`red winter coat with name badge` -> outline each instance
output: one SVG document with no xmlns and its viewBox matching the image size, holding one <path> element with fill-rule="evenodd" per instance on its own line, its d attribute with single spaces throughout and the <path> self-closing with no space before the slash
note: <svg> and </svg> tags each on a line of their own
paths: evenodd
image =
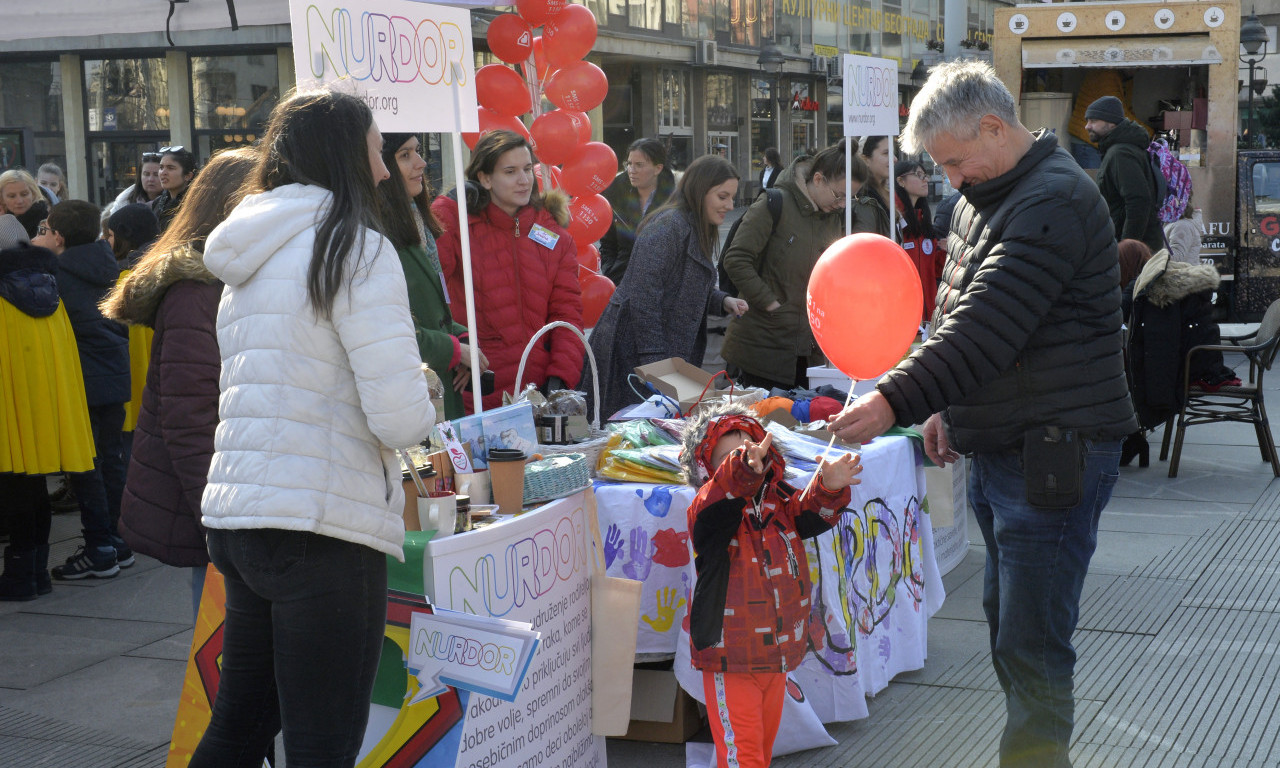
<svg viewBox="0 0 1280 768">
<path fill-rule="evenodd" d="M 535 332 L 551 321 L 565 321 L 581 329 L 583 309 L 574 241 L 549 210 L 528 205 L 518 210 L 514 218 L 491 203 L 476 212 L 468 212 L 476 309 L 476 338 L 495 375 L 495 392 L 484 398 L 485 409 L 501 406 L 501 391 L 512 391 L 522 352 Z M 522 384 L 542 385 L 551 375 L 561 378 L 569 388 L 578 386 L 585 351 L 578 337 L 560 328 L 543 336 L 529 355 Z M 436 199 L 431 207 L 445 229 L 437 244 L 455 321 L 467 323 L 457 201 L 444 195 Z M 529 237 L 535 224 L 549 231 L 556 241 L 550 247 Z M 464 397 L 469 411 L 473 399 Z"/>
</svg>

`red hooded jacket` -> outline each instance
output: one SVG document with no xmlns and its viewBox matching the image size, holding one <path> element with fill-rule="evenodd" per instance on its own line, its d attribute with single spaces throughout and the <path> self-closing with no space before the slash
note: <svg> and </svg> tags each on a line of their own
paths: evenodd
<svg viewBox="0 0 1280 768">
<path fill-rule="evenodd" d="M 784 672 L 796 668 L 804 656 L 812 589 L 806 552 L 801 539 L 816 537 L 833 526 L 852 495 L 847 487 L 833 494 L 816 482 L 803 502 L 800 491 L 781 480 L 785 465 L 776 449 L 771 448 L 764 474 L 757 474 L 747 466 L 743 448 L 738 448 L 725 459 L 700 489 L 688 511 L 688 525 L 694 550 L 697 579 L 689 611 L 692 665 L 697 669 L 716 672 Z M 707 439 L 716 440 L 724 431 L 712 430 Z M 753 441 L 764 435 L 751 434 Z"/>
<path fill-rule="evenodd" d="M 515 219 L 490 203 L 477 212 L 468 211 L 476 308 L 477 340 L 495 375 L 495 392 L 483 398 L 485 409 L 501 406 L 501 392 L 513 390 L 522 352 L 534 334 L 547 323 L 558 320 L 583 328 L 583 312 L 575 243 L 550 210 L 529 205 L 518 210 Z M 566 330 L 558 329 L 543 335 L 528 358 L 522 384 L 543 385 L 550 376 L 558 376 L 569 387 L 577 387 L 582 370 L 584 349 L 579 339 Z M 446 279 L 453 316 L 461 325 L 467 322 L 457 200 L 442 195 L 433 202 L 432 209 L 445 230 L 437 241 L 441 266 Z M 550 195 L 548 205 L 562 204 L 563 200 Z M 536 225 L 538 229 L 539 241 L 530 236 Z M 469 413 L 472 400 L 464 397 Z"/>
</svg>

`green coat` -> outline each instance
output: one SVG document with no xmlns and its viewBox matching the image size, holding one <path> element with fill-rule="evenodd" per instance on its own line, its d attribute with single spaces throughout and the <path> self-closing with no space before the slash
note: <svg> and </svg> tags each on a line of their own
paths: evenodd
<svg viewBox="0 0 1280 768">
<path fill-rule="evenodd" d="M 398 250 L 408 289 L 409 305 L 414 324 L 421 358 L 440 377 L 446 388 L 444 401 L 446 418 L 453 419 L 464 415 L 463 400 L 461 394 L 453 390 L 450 363 L 454 358 L 455 338 L 464 338 L 468 332 L 466 327 L 453 321 L 440 277 L 429 262 L 427 248 L 421 244 Z M 433 238 L 429 244 L 432 251 L 436 248 Z"/>
<path fill-rule="evenodd" d="M 810 330 L 805 306 L 808 281 L 814 265 L 825 249 L 843 234 L 843 211 L 822 214 L 803 194 L 792 179 L 785 175 L 774 187 L 783 192 L 783 204 L 777 227 L 771 234 L 772 222 L 765 196 L 758 198 L 745 213 L 730 247 L 723 256 L 724 267 L 750 308 L 744 316 L 733 320 L 727 329 L 722 354 L 725 360 L 753 375 L 777 382 L 794 384 L 797 360 L 804 356 L 811 365 L 821 364 L 823 359 Z M 770 313 L 764 309 L 776 300 L 782 305 Z"/>
<path fill-rule="evenodd" d="M 870 188 L 872 182 L 868 182 L 853 202 L 853 233 L 870 233 L 879 234 L 885 237 L 892 237 L 891 230 L 891 224 L 886 201 Z"/>
</svg>

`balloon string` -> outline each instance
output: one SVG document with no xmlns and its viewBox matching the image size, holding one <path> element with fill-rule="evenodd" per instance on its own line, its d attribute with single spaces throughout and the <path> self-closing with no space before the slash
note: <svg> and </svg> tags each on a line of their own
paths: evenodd
<svg viewBox="0 0 1280 768">
<path fill-rule="evenodd" d="M 808 496 L 814 485 L 820 477 L 822 461 L 828 459 L 836 437 L 833 431 L 828 443 L 822 454 L 818 458 L 818 466 L 805 488 L 800 497 L 801 500 L 807 500 Z M 843 407 L 842 411 L 849 406 L 852 400 L 854 389 L 858 380 L 851 378 L 849 387 Z"/>
</svg>

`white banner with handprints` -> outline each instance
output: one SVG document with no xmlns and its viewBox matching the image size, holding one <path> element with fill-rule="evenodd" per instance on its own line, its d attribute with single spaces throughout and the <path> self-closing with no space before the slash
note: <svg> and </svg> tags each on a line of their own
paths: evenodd
<svg viewBox="0 0 1280 768">
<path fill-rule="evenodd" d="M 898 63 L 893 60 L 848 54 L 844 54 L 842 59 L 843 83 L 843 119 L 845 136 L 896 136 L 900 133 L 898 101 Z"/>
<path fill-rule="evenodd" d="M 454 611 L 529 623 L 542 637 L 513 703 L 490 696 L 471 694 L 456 766 L 485 765 L 541 765 L 603 768 L 606 763 L 604 739 L 591 734 L 590 542 L 584 508 L 583 492 L 526 513 L 513 520 L 429 543 L 424 575 L 427 591 L 434 605 Z"/>
<path fill-rule="evenodd" d="M 312 88 L 326 85 L 353 93 L 368 102 L 380 130 L 402 132 L 449 132 L 478 130 L 470 17 L 467 10 L 405 0 L 288 0 L 298 88 Z"/>
</svg>

